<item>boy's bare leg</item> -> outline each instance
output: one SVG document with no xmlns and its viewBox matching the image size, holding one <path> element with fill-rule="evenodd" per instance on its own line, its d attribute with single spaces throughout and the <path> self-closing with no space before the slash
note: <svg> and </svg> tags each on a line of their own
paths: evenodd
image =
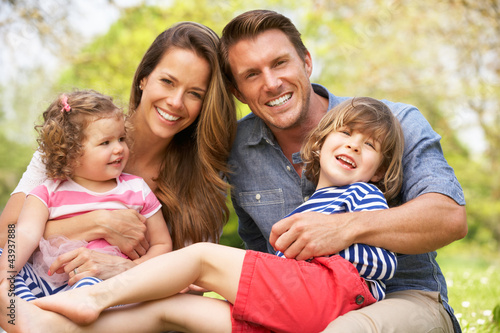
<svg viewBox="0 0 500 333">
<path fill-rule="evenodd" d="M 245 254 L 244 250 L 208 243 L 198 243 L 188 247 L 153 258 L 123 273 L 96 285 L 72 290 L 33 301 L 38 307 L 51 311 L 57 312 L 69 318 L 76 323 L 87 324 L 96 320 L 101 311 L 111 306 L 122 304 L 127 304 L 165 298 L 176 294 L 191 284 L 195 284 L 218 293 L 234 304 Z"/>
<path fill-rule="evenodd" d="M 188 332 L 231 332 L 231 322 L 229 304 L 225 301 L 192 295 L 180 294 L 169 298 L 106 310 L 94 323 L 87 326 L 80 326 L 72 322 L 67 318 L 59 314 L 41 309 L 31 303 L 15 297 L 15 311 L 4 310 L 8 308 L 10 300 L 6 297 L 4 282 L 1 287 L 0 301 L 1 313 L 0 326 L 10 333 L 50 332 L 55 333 L 62 332 L 66 333 L 87 332 L 118 332 L 122 333 L 131 332 L 157 332 L 167 330 L 176 330 Z"/>
</svg>

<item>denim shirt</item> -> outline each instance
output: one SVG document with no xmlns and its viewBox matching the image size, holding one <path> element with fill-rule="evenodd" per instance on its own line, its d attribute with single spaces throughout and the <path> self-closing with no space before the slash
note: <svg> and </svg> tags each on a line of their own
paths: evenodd
<svg viewBox="0 0 500 333">
<path fill-rule="evenodd" d="M 314 184 L 307 180 L 304 174 L 300 178 L 293 166 L 285 156 L 270 130 L 260 118 L 251 113 L 239 121 L 237 135 L 228 161 L 232 172 L 228 181 L 233 187 L 231 193 L 233 205 L 239 219 L 238 231 L 247 248 L 259 251 L 275 253 L 268 241 L 272 225 L 308 199 L 315 189 Z M 391 110 L 401 123 L 405 139 L 405 146 L 403 158 L 403 166 L 404 178 L 400 198 L 402 204 L 420 195 L 433 192 L 443 194 L 450 197 L 461 205 L 465 205 L 463 191 L 453 171 L 444 158 L 440 144 L 440 137 L 433 129 L 417 108 L 410 105 L 382 100 Z M 459 332 L 460 328 L 448 303 L 447 290 L 445 279 L 435 259 L 436 251 L 418 255 L 398 255 L 398 266 L 395 277 L 387 281 L 387 293 L 411 289 L 440 292 L 443 303 L 454 321 L 455 330 Z M 329 99 L 329 110 L 349 97 L 336 97 L 323 86 L 313 84 L 314 93 Z M 299 151 L 292 156 L 294 163 L 302 163 Z"/>
</svg>

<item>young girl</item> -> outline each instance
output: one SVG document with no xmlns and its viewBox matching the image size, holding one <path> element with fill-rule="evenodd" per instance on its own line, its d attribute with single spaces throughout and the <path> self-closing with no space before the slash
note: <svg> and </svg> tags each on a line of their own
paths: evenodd
<svg viewBox="0 0 500 333">
<path fill-rule="evenodd" d="M 383 249 L 356 244 L 336 255 L 314 258 L 309 261 L 298 261 L 260 252 L 248 251 L 206 243 L 199 243 L 150 260 L 113 278 L 84 290 L 76 290 L 35 301 L 36 306 L 53 312 L 47 312 L 26 303 L 17 304 L 21 312 L 36 315 L 37 325 L 86 332 L 115 330 L 120 332 L 174 330 L 200 332 L 240 332 L 320 332 L 335 318 L 347 312 L 370 304 L 383 297 L 383 280 L 391 277 L 395 269 L 395 256 Z M 401 185 L 402 175 L 401 161 L 403 149 L 403 135 L 398 122 L 384 104 L 371 98 L 357 98 L 343 103 L 328 113 L 309 137 L 303 149 L 303 157 L 308 176 L 317 182 L 317 192 L 293 213 L 314 209 L 327 214 L 339 212 L 387 208 L 384 195 L 389 201 L 396 196 Z M 177 293 L 191 283 L 213 290 L 226 298 L 229 302 Z M 137 302 L 155 299 L 132 307 L 121 308 L 99 314 L 110 306 Z M 20 326 L 34 324 L 25 322 Z M 8 304 L 3 300 L 0 305 Z M 54 311 L 67 317 L 59 316 Z"/>
<path fill-rule="evenodd" d="M 0 259 L 1 275 L 19 273 L 15 278 L 16 294 L 27 301 L 56 293 L 68 289 L 68 278 L 78 274 L 78 265 L 67 266 L 54 272 L 49 269 L 52 263 L 58 256 L 76 248 L 83 247 L 106 253 L 124 256 L 117 247 L 113 247 L 105 239 L 97 239 L 89 242 L 81 241 L 71 241 L 61 236 L 46 240 L 42 238 L 46 222 L 50 220 L 62 219 L 98 209 L 134 209 L 146 218 L 147 235 L 150 246 L 146 254 L 134 262 L 139 263 L 158 255 L 171 251 L 172 244 L 168 230 L 160 209 L 161 205 L 158 200 L 142 178 L 128 174 L 121 173 L 130 155 L 126 140 L 125 120 L 122 111 L 113 104 L 111 98 L 92 91 L 76 91 L 58 97 L 43 114 L 44 123 L 36 127 L 39 134 L 38 143 L 49 179 L 31 191 L 26 200 L 15 229 L 17 237 L 6 244 L 6 253 Z M 90 280 L 86 278 L 79 281 L 78 286 L 100 282 L 95 278 Z M 40 251 L 35 253 L 33 266 L 26 262 L 39 245 Z M 9 251 L 15 247 L 15 251 Z"/>
</svg>

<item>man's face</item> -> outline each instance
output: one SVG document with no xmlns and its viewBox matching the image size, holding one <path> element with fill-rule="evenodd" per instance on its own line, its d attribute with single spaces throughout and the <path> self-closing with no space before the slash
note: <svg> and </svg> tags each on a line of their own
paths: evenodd
<svg viewBox="0 0 500 333">
<path fill-rule="evenodd" d="M 312 71 L 312 61 L 309 53 L 307 53 L 305 59 L 301 59 L 293 45 L 282 31 L 274 29 L 260 34 L 255 38 L 241 40 L 228 49 L 228 55 L 231 69 L 237 85 L 236 97 L 248 105 L 254 114 L 263 119 L 266 124 L 272 129 L 279 129 L 283 130 L 296 127 L 305 119 L 308 112 L 310 95 L 312 90 L 309 78 Z"/>
</svg>

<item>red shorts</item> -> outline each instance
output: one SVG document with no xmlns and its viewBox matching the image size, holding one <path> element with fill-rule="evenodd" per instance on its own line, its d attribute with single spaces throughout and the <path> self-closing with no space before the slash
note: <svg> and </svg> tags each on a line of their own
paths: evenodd
<svg viewBox="0 0 500 333">
<path fill-rule="evenodd" d="M 232 309 L 232 332 L 320 332 L 333 320 L 349 311 L 358 309 L 376 302 L 364 280 L 352 264 L 340 256 L 322 257 L 315 258 L 310 262 L 287 259 L 266 253 L 251 251 L 247 251 L 244 261 L 235 303 Z"/>
</svg>

